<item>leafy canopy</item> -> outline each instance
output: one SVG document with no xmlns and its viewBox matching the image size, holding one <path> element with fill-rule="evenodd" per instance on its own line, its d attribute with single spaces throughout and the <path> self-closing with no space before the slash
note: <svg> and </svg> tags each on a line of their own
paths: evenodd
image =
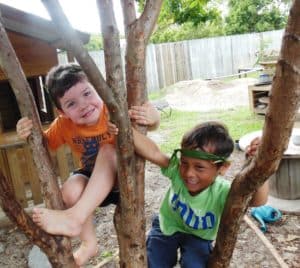
<svg viewBox="0 0 300 268">
<path fill-rule="evenodd" d="M 195 27 L 201 23 L 218 18 L 220 16 L 220 12 L 213 6 L 208 4 L 213 1 L 205 0 L 180 0 L 182 1 L 174 0 L 169 0 L 165 1 L 163 7 L 164 13 L 168 12 L 172 15 L 173 23 L 182 24 L 186 22 L 191 22 Z"/>
<path fill-rule="evenodd" d="M 280 29 L 284 28 L 287 20 L 288 10 L 292 0 L 230 0 L 226 1 L 220 0 L 164 0 L 156 28 L 154 33 L 151 38 L 151 42 L 157 43 L 166 42 L 170 42 L 216 36 L 266 31 Z M 142 9 L 146 0 L 136 0 L 139 4 L 140 9 Z"/>
<path fill-rule="evenodd" d="M 226 27 L 225 25 L 226 34 L 237 34 L 253 32 L 258 32 L 281 29 L 285 26 L 287 19 L 287 9 L 288 7 L 287 2 L 291 1 L 267 0 L 229 0 L 229 12 L 226 18 Z"/>
<path fill-rule="evenodd" d="M 164 25 L 177 24 L 182 24 L 186 22 L 191 22 L 195 27 L 201 23 L 206 21 L 220 18 L 220 12 L 213 3 L 221 1 L 219 0 L 164 0 L 162 5 L 158 22 L 159 25 L 164 24 Z M 139 6 L 139 10 L 142 11 L 145 4 L 145 0 L 137 0 Z"/>
<path fill-rule="evenodd" d="M 85 46 L 85 48 L 89 51 L 93 51 L 102 50 L 103 48 L 103 42 L 101 34 L 91 34 L 90 39 L 90 40 Z"/>
<path fill-rule="evenodd" d="M 223 34 L 221 13 L 218 9 L 216 3 L 220 0 L 164 0 L 158 20 L 157 28 L 151 38 L 151 42 L 156 43 L 168 42 L 202 38 L 203 37 L 221 35 Z M 140 4 L 145 2 L 140 0 Z"/>
</svg>

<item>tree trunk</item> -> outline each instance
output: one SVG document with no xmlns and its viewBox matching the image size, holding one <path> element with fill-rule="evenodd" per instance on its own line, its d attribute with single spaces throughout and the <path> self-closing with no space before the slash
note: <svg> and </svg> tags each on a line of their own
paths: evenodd
<svg viewBox="0 0 300 268">
<path fill-rule="evenodd" d="M 147 100 L 145 60 L 146 60 L 146 47 L 159 13 L 162 1 L 148 1 L 139 19 L 136 19 L 136 15 L 133 0 L 121 0 L 124 18 L 127 46 L 126 45 L 125 62 L 126 84 L 127 92 L 128 106 L 135 105 L 140 105 Z M 121 210 L 116 210 L 116 220 L 119 216 L 120 221 L 116 221 L 116 227 L 118 231 L 118 238 L 120 250 L 120 267 L 146 267 L 147 263 L 145 237 L 145 229 L 146 225 L 144 211 L 144 173 L 145 163 L 144 159 L 136 156 L 135 171 L 135 182 L 134 203 L 126 202 L 121 202 Z M 122 207 L 133 206 L 133 215 L 125 215 L 125 211 Z M 136 128 L 145 134 L 147 129 L 135 125 Z M 131 241 L 125 238 L 128 234 L 132 237 Z M 127 224 L 133 225 L 129 230 Z M 135 234 L 133 238 L 133 232 Z"/>
<path fill-rule="evenodd" d="M 65 41 L 67 49 L 73 54 L 86 73 L 90 81 L 106 104 L 110 112 L 111 120 L 119 127 L 119 133 L 117 138 L 118 168 L 118 173 L 121 201 L 116 211 L 116 217 L 118 236 L 120 247 L 120 267 L 146 267 L 145 239 L 144 198 L 144 183 L 143 179 L 144 169 L 144 163 L 138 171 L 139 175 L 137 177 L 135 159 L 132 138 L 131 126 L 128 116 L 125 85 L 121 65 L 120 49 L 117 30 L 112 8 L 112 1 L 97 0 L 101 15 L 101 22 L 105 48 L 106 70 L 107 81 L 105 81 L 94 62 L 84 49 L 82 44 L 71 27 L 61 9 L 57 0 L 42 0 L 47 9 L 61 36 Z M 133 36 L 139 34 L 143 34 L 142 41 L 142 45 L 137 48 L 145 51 L 146 45 L 158 15 L 162 0 L 149 0 L 140 19 L 136 21 L 133 0 L 122 1 L 123 7 L 126 7 L 126 16 L 125 20 L 129 23 L 135 22 L 139 31 L 137 32 L 132 32 Z M 136 92 L 139 92 L 132 103 L 141 104 L 145 99 L 145 52 L 136 54 L 142 58 L 129 63 L 139 64 L 132 69 L 135 74 L 127 74 L 130 81 L 129 85 L 133 88 L 138 84 Z M 129 39 L 127 41 L 132 50 L 137 50 Z M 136 71 L 140 69 L 141 66 L 142 68 L 138 75 Z M 125 28 L 132 27 L 128 23 Z M 134 83 L 135 79 L 142 82 Z M 144 96 L 141 100 L 138 96 Z"/>
<path fill-rule="evenodd" d="M 7 78 L 15 94 L 22 116 L 27 116 L 33 120 L 33 131 L 29 141 L 30 148 L 33 155 L 33 160 L 36 167 L 41 184 L 46 206 L 55 209 L 63 209 L 63 204 L 61 195 L 54 170 L 52 166 L 49 153 L 43 143 L 43 139 L 41 125 L 31 89 L 30 88 L 14 50 L 9 40 L 2 22 L 3 20 L 1 15 L 0 17 L 0 43 L 1 47 L 0 52 L 0 59 L 1 67 Z M 71 245 L 70 241 L 66 238 L 59 237 L 56 239 L 55 254 L 49 255 L 49 261 L 56 267 L 63 267 L 62 264 L 66 267 L 74 267 L 75 263 L 72 256 Z M 34 233 L 31 229 L 39 227 L 32 225 L 25 225 L 24 226 L 30 229 L 25 233 L 29 234 Z M 17 216 L 12 218 L 18 218 L 18 214 L 11 214 Z M 21 218 L 17 223 L 23 222 Z M 37 239 L 43 240 L 42 236 Z M 12 211 L 5 208 L 4 210 Z M 6 205 L 5 201 L 3 204 Z"/>
<path fill-rule="evenodd" d="M 128 161 L 134 156 L 132 137 L 128 140 L 126 136 L 122 141 L 118 140 L 118 148 L 117 152 L 119 157 L 119 168 L 118 173 L 120 192 L 120 203 L 115 213 L 115 225 L 118 236 L 120 261 L 120 267 L 145 267 L 145 238 L 144 240 L 145 231 L 142 227 L 144 226 L 142 221 L 138 221 L 137 218 L 143 211 L 138 210 L 138 202 L 136 198 L 137 187 L 135 171 L 135 167 L 136 163 L 132 161 L 132 165 L 128 165 Z M 115 93 L 115 99 L 122 109 L 121 113 L 124 114 L 123 122 L 116 122 L 120 128 L 124 128 L 125 133 L 131 133 L 131 125 L 128 118 L 126 92 L 123 75 L 121 53 L 119 39 L 119 35 L 113 11 L 113 5 L 111 1 L 97 0 L 101 22 L 101 30 L 104 42 L 104 49 L 106 72 L 106 81 L 108 85 Z M 124 156 L 128 159 L 124 162 Z"/>
<path fill-rule="evenodd" d="M 20 65 L 14 50 L 8 38 L 2 22 L 2 16 L 0 16 L 0 42 L 1 46 L 0 53 L 0 64 L 13 90 L 17 100 L 22 116 L 27 116 L 33 120 L 33 133 L 29 139 L 29 143 L 33 158 L 42 187 L 42 191 L 46 206 L 50 208 L 59 209 L 63 209 L 63 204 L 61 194 L 47 148 L 43 144 L 42 132 L 41 125 L 32 92 Z M 28 217 L 14 198 L 6 201 L 2 200 L 3 210 L 7 213 L 9 218 L 13 220 L 36 244 L 42 245 L 42 249 L 48 253 L 49 260 L 54 267 L 75 267 L 75 263 L 73 258 L 71 246 L 69 239 L 62 237 L 47 238 L 50 242 L 45 244 L 45 233 L 29 220 Z M 2 188 L 3 194 L 11 187 L 5 187 L 5 184 L 9 184 L 9 180 L 3 179 Z M 52 237 L 47 234 L 46 237 Z M 23 220 L 27 218 L 26 222 Z"/>
<path fill-rule="evenodd" d="M 249 201 L 256 189 L 264 183 L 269 177 L 277 169 L 283 154 L 288 144 L 296 114 L 299 108 L 299 104 L 300 96 L 299 92 L 300 82 L 300 43 L 299 39 L 300 33 L 300 1 L 294 1 L 290 12 L 290 16 L 288 22 L 283 39 L 280 56 L 276 68 L 276 72 L 273 81 L 269 109 L 265 117 L 265 122 L 261 145 L 256 156 L 252 160 L 236 177 L 233 182 L 221 221 L 216 244 L 208 267 L 228 267 L 231 259 L 234 247 L 236 242 L 238 229 L 243 216 L 248 206 Z"/>
</svg>

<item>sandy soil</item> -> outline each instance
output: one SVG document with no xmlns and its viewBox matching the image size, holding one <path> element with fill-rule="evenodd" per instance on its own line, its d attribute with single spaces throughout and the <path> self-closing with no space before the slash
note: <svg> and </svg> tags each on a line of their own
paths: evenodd
<svg viewBox="0 0 300 268">
<path fill-rule="evenodd" d="M 173 108 L 186 111 L 200 111 L 204 112 L 214 110 L 225 110 L 239 106 L 249 106 L 248 95 L 248 85 L 256 83 L 256 78 L 243 78 L 224 83 L 217 80 L 201 80 L 183 81 L 179 82 L 174 85 L 169 87 L 170 94 L 167 95 L 165 99 Z"/>
<path fill-rule="evenodd" d="M 166 99 L 173 107 L 182 108 L 188 107 L 195 110 L 220 108 L 227 109 L 238 105 L 248 105 L 247 92 L 247 84 L 251 81 L 247 79 L 243 84 L 242 80 L 232 84 L 230 86 L 214 81 L 186 81 L 176 84 L 176 89 L 174 93 L 168 95 Z M 275 249 L 288 267 L 300 267 L 300 215 L 283 213 L 282 219 L 272 224 L 268 224 L 268 230 L 265 234 L 266 238 L 271 242 Z M 262 242 L 252 229 L 243 221 L 240 229 L 238 239 L 231 263 L 230 267 L 254 267 L 275 268 L 280 266 L 273 256 L 270 251 Z M 0 267 L 3 268 L 27 267 L 28 254 L 32 246 L 25 236 L 14 227 L 10 227 L 0 230 Z M 85 267 L 93 267 L 106 260 L 117 254 L 118 250 L 116 236 L 112 222 L 114 210 L 112 205 L 102 209 L 97 209 L 96 214 L 95 221 L 97 228 L 97 238 L 99 242 L 100 250 L 99 255 L 92 259 Z M 146 184 L 145 191 L 146 196 L 145 201 L 145 206 L 147 229 L 149 229 L 152 215 L 158 211 L 160 203 L 168 186 L 168 181 L 161 174 L 159 169 L 151 164 L 147 164 L 145 180 Z M 231 167 L 227 174 L 227 179 L 232 180 L 234 176 L 240 169 L 243 162 L 244 156 L 241 151 L 235 151 L 233 155 L 233 162 Z M 151 136 L 160 143 L 167 138 L 162 131 L 158 130 Z M 108 262 L 102 267 L 118 267 L 115 257 L 112 261 Z M 78 246 L 78 240 L 74 239 L 74 247 Z M 180 93 L 180 88 L 185 88 L 185 94 Z M 186 91 L 193 92 L 188 99 Z M 214 91 L 219 94 L 217 98 L 211 91 Z M 211 107 L 206 107 L 207 103 L 211 103 Z M 220 103 L 216 103 L 219 99 Z M 253 220 L 254 224 L 258 224 Z"/>
</svg>

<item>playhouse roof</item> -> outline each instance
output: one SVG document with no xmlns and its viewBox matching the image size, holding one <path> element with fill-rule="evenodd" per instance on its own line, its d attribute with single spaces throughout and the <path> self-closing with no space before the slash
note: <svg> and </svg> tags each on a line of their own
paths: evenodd
<svg viewBox="0 0 300 268">
<path fill-rule="evenodd" d="M 4 27 L 8 30 L 14 32 L 45 41 L 53 46 L 57 48 L 64 48 L 64 43 L 57 33 L 57 31 L 54 25 L 51 21 L 29 13 L 20 10 L 0 3 L 0 10 L 2 15 Z M 89 34 L 80 31 L 76 31 L 83 43 L 87 43 L 89 40 Z"/>
</svg>

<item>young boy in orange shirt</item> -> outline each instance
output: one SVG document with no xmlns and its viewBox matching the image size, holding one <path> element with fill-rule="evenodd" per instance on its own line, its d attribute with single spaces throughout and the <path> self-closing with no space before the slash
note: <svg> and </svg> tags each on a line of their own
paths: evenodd
<svg viewBox="0 0 300 268">
<path fill-rule="evenodd" d="M 52 99 L 60 114 L 43 134 L 50 150 L 55 150 L 66 143 L 80 159 L 80 168 L 72 173 L 61 189 L 64 203 L 69 209 L 60 211 L 35 208 L 33 212 L 33 220 L 43 229 L 49 233 L 70 236 L 79 236 L 82 242 L 80 248 L 73 254 L 77 265 L 81 266 L 91 257 L 97 253 L 97 241 L 92 219 L 94 210 L 99 204 L 106 205 L 118 202 L 119 192 L 114 190 L 116 174 L 116 157 L 114 145 L 114 136 L 109 132 L 112 126 L 109 122 L 108 111 L 105 105 L 79 65 L 73 64 L 59 65 L 50 70 L 46 79 L 46 85 Z M 137 122 L 153 128 L 158 126 L 160 117 L 158 111 L 147 102 L 145 105 L 132 107 L 129 114 Z M 25 117 L 17 122 L 17 132 L 20 138 L 25 139 L 31 134 L 32 121 Z"/>
</svg>

